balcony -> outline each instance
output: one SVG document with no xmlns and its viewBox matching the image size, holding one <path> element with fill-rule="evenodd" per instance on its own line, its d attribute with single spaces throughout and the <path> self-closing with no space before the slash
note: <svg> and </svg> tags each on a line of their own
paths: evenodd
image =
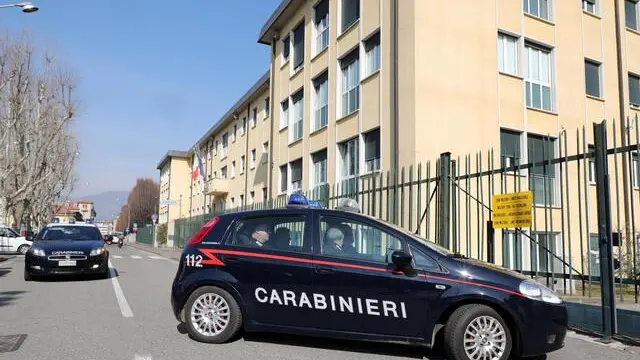
<svg viewBox="0 0 640 360">
<path fill-rule="evenodd" d="M 230 190 L 230 180 L 221 178 L 215 178 L 207 181 L 207 187 L 206 191 L 207 195 L 220 196 L 228 194 Z"/>
</svg>

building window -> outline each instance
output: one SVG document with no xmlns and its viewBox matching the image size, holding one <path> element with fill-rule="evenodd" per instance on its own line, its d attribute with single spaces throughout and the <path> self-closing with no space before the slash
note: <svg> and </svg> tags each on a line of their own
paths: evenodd
<svg viewBox="0 0 640 360">
<path fill-rule="evenodd" d="M 302 89 L 292 96 L 293 112 L 292 126 L 289 131 L 290 137 L 290 142 L 296 141 L 302 138 L 303 132 L 303 123 L 304 107 L 303 103 L 304 97 L 304 93 Z"/>
<path fill-rule="evenodd" d="M 582 7 L 583 11 L 590 12 L 588 13 L 596 14 L 597 9 L 596 4 L 597 6 L 597 0 L 582 0 Z"/>
<path fill-rule="evenodd" d="M 236 162 L 234 161 L 232 161 L 231 173 L 231 177 L 232 179 L 235 178 L 235 172 Z"/>
<path fill-rule="evenodd" d="M 640 107 L 640 76 L 629 73 L 631 74 L 628 75 L 629 87 L 630 104 L 635 107 Z"/>
<path fill-rule="evenodd" d="M 297 191 L 302 189 L 302 159 L 300 159 L 290 163 L 291 175 L 291 190 L 293 191 Z"/>
<path fill-rule="evenodd" d="M 498 67 L 500 72 L 512 74 L 517 75 L 519 71 L 518 70 L 518 38 L 508 35 L 500 33 L 498 36 Z"/>
<path fill-rule="evenodd" d="M 326 126 L 328 121 L 328 74 L 329 73 L 325 72 L 313 80 L 314 92 L 314 115 L 313 130 L 317 130 Z"/>
<path fill-rule="evenodd" d="M 289 60 L 290 50 L 290 36 L 287 35 L 282 41 L 283 48 L 282 55 L 282 59 L 283 63 Z"/>
<path fill-rule="evenodd" d="M 372 172 L 380 170 L 380 131 L 381 130 L 377 129 L 364 134 L 365 160 L 366 172 Z"/>
<path fill-rule="evenodd" d="M 512 131 L 501 129 L 500 131 L 501 163 L 503 168 L 506 168 L 517 165 L 520 165 L 520 134 Z"/>
<path fill-rule="evenodd" d="M 380 69 L 380 33 L 378 32 L 372 36 L 364 42 L 365 54 L 365 76 L 368 76 L 374 73 Z"/>
<path fill-rule="evenodd" d="M 529 14 L 546 20 L 550 20 L 550 0 L 524 0 L 524 11 Z"/>
<path fill-rule="evenodd" d="M 246 131 L 247 127 L 247 121 L 246 117 L 243 117 L 242 121 L 241 134 L 242 135 L 244 135 Z"/>
<path fill-rule="evenodd" d="M 240 195 L 239 198 L 239 207 L 243 207 L 244 205 L 244 195 Z"/>
<path fill-rule="evenodd" d="M 342 116 L 345 116 L 359 109 L 359 55 L 357 49 L 340 60 L 342 75 L 342 89 L 341 93 L 342 95 L 341 99 L 342 103 Z"/>
<path fill-rule="evenodd" d="M 526 44 L 525 51 L 527 64 L 525 77 L 526 81 L 526 102 L 528 107 L 550 111 L 552 111 L 552 95 L 551 78 L 552 74 L 551 59 L 551 54 L 550 50 L 539 47 L 530 44 Z"/>
<path fill-rule="evenodd" d="M 544 206 L 556 205 L 557 201 L 556 190 L 557 181 L 555 175 L 555 165 L 551 164 L 551 160 L 555 159 L 555 139 L 544 137 L 538 135 L 528 134 L 527 142 L 528 150 L 528 162 L 538 164 L 532 167 L 530 171 L 530 188 L 534 194 L 533 204 Z"/>
<path fill-rule="evenodd" d="M 343 32 L 356 22 L 360 17 L 360 0 L 341 0 L 341 32 Z"/>
<path fill-rule="evenodd" d="M 281 129 L 283 129 L 287 127 L 289 122 L 289 100 L 287 99 L 281 102 L 280 130 Z"/>
<path fill-rule="evenodd" d="M 358 137 L 344 142 L 339 144 L 338 144 L 340 160 L 341 160 L 340 169 L 340 173 L 342 180 L 347 179 L 358 175 L 359 173 L 358 158 L 359 160 L 358 149 Z"/>
<path fill-rule="evenodd" d="M 233 137 L 232 142 L 235 143 L 237 135 L 237 126 L 235 123 L 233 126 L 233 131 L 232 133 Z"/>
<path fill-rule="evenodd" d="M 256 192 L 252 191 L 248 194 L 250 195 L 249 201 L 249 205 L 253 205 L 255 200 L 255 193 Z"/>
<path fill-rule="evenodd" d="M 221 174 L 221 178 L 223 179 L 227 179 L 227 166 L 223 166 L 225 167 L 222 167 L 220 172 Z"/>
<path fill-rule="evenodd" d="M 265 97 L 264 103 L 265 115 L 265 119 L 270 116 L 270 99 L 268 96 L 266 99 Z"/>
<path fill-rule="evenodd" d="M 263 202 L 266 202 L 268 199 L 268 192 L 267 187 L 263 187 L 265 188 L 262 188 L 263 198 L 262 197 Z"/>
<path fill-rule="evenodd" d="M 251 169 L 254 169 L 256 164 L 256 149 L 252 149 L 251 152 Z"/>
<path fill-rule="evenodd" d="M 213 151 L 214 156 L 218 155 L 217 154 L 218 149 L 219 145 L 219 143 L 216 139 L 215 144 Z"/>
<path fill-rule="evenodd" d="M 513 270 L 522 270 L 522 236 L 520 232 L 504 231 L 503 234 L 503 267 Z"/>
<path fill-rule="evenodd" d="M 252 128 L 256 126 L 257 114 L 257 107 L 253 109 L 253 111 L 251 121 L 251 126 Z"/>
<path fill-rule="evenodd" d="M 246 156 L 242 155 L 240 161 L 240 174 L 243 174 L 245 169 L 245 157 Z"/>
<path fill-rule="evenodd" d="M 625 19 L 626 27 L 635 30 L 639 30 L 638 23 L 639 25 L 640 11 L 640 2 L 637 0 L 625 0 Z"/>
<path fill-rule="evenodd" d="M 589 182 L 593 184 L 597 183 L 596 182 L 595 165 L 595 146 L 593 145 L 588 145 L 588 152 L 589 154 L 593 154 L 593 156 L 589 157 L 588 159 L 589 169 L 588 167 Z"/>
<path fill-rule="evenodd" d="M 600 98 L 601 96 L 601 83 L 600 79 L 601 73 L 601 64 L 589 60 L 585 60 L 585 73 L 586 93 L 587 95 Z"/>
<path fill-rule="evenodd" d="M 551 270 L 557 271 L 562 268 L 562 264 L 558 262 L 554 255 L 558 256 L 562 256 L 562 254 L 557 254 L 557 240 L 559 234 L 548 232 L 532 232 L 531 237 L 536 240 L 536 242 L 530 241 L 531 269 L 533 271 L 546 272 L 551 272 Z M 554 263 L 552 268 L 552 262 Z"/>
<path fill-rule="evenodd" d="M 302 67 L 304 63 L 304 39 L 305 31 L 304 27 L 305 25 L 304 21 L 298 25 L 293 31 L 293 67 L 294 71 L 295 71 Z"/>
<path fill-rule="evenodd" d="M 228 154 L 228 133 L 224 133 L 222 137 L 222 157 L 226 157 Z"/>
<path fill-rule="evenodd" d="M 323 0 L 314 7 L 314 17 L 315 39 L 314 45 L 315 47 L 315 54 L 319 53 L 328 46 L 328 39 L 329 35 L 328 28 L 328 22 L 329 4 L 328 0 Z"/>
<path fill-rule="evenodd" d="M 288 171 L 286 163 L 285 165 L 281 165 L 279 168 L 280 172 L 280 193 L 286 193 L 288 188 L 288 181 L 287 177 Z"/>
<path fill-rule="evenodd" d="M 262 146 L 262 150 L 261 161 L 263 164 L 267 162 L 268 160 L 268 142 L 264 142 Z"/>
<path fill-rule="evenodd" d="M 325 149 L 311 155 L 313 167 L 312 165 L 312 187 L 316 188 L 315 187 L 323 185 L 327 183 L 327 150 Z"/>
</svg>

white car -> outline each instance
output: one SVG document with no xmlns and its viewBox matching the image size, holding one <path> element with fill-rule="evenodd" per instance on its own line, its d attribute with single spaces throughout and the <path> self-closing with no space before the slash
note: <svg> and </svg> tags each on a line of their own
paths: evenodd
<svg viewBox="0 0 640 360">
<path fill-rule="evenodd" d="M 21 236 L 11 228 L 3 226 L 0 226 L 0 252 L 5 253 L 17 253 L 24 254 L 28 251 L 32 244 L 32 241 L 27 240 L 25 237 Z"/>
</svg>

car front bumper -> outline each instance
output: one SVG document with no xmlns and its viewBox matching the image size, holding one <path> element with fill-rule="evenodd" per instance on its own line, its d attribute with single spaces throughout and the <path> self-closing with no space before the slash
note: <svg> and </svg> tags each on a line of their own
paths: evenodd
<svg viewBox="0 0 640 360">
<path fill-rule="evenodd" d="M 568 324 L 568 316 L 567 309 L 565 304 L 551 304 L 538 301 L 531 301 L 526 313 L 527 319 L 526 326 L 520 331 L 521 348 L 520 355 L 524 357 L 530 357 L 543 355 L 560 349 L 564 347 Z"/>
<path fill-rule="evenodd" d="M 108 254 L 104 254 L 96 256 L 88 256 L 83 260 L 75 260 L 76 264 L 73 266 L 60 266 L 59 260 L 50 260 L 46 257 L 39 257 L 28 253 L 25 257 L 25 271 L 32 275 L 37 276 L 62 275 L 101 274 L 108 270 Z"/>
</svg>

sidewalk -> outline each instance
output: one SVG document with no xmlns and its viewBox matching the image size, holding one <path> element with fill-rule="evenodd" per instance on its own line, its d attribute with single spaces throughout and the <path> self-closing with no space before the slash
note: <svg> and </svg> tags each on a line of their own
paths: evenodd
<svg viewBox="0 0 640 360">
<path fill-rule="evenodd" d="M 161 247 L 155 248 L 153 246 L 141 243 L 125 243 L 125 247 L 128 246 L 141 250 L 156 254 L 173 260 L 179 261 L 182 253 L 182 249 L 172 248 L 165 248 Z"/>
</svg>

